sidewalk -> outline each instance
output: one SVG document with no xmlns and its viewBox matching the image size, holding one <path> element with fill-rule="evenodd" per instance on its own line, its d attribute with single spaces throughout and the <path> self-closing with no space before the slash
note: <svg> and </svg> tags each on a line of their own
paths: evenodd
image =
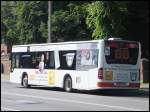
<svg viewBox="0 0 150 112">
<path fill-rule="evenodd" d="M 10 75 L 8 74 L 1 74 L 1 80 L 9 80 L 10 79 Z"/>
</svg>

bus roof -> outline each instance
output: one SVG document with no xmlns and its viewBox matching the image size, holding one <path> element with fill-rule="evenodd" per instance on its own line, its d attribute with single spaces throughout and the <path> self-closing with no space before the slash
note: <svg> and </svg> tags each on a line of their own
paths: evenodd
<svg viewBox="0 0 150 112">
<path fill-rule="evenodd" d="M 34 46 L 39 46 L 52 45 L 57 45 L 70 44 L 77 44 L 86 43 L 90 43 L 95 42 L 93 43 L 98 42 L 106 40 L 108 40 L 110 39 L 102 39 L 100 40 L 95 40 L 81 41 L 72 41 L 64 42 L 50 43 L 45 43 L 37 44 L 33 44 L 19 45 L 13 45 L 13 47 L 21 47 Z M 112 41 L 123 41 L 134 42 L 138 42 L 136 41 L 122 40 L 111 40 Z"/>
<path fill-rule="evenodd" d="M 91 40 L 89 41 L 83 41 L 67 42 L 51 43 L 35 44 L 18 45 L 14 45 L 12 48 L 12 52 L 34 52 L 43 51 L 47 51 L 62 50 L 75 50 L 79 48 L 80 49 L 94 49 L 98 48 L 98 43 L 103 40 Z M 85 43 L 87 44 L 84 44 Z"/>
<path fill-rule="evenodd" d="M 31 52 L 46 51 L 62 50 L 70 50 L 85 49 L 98 49 L 99 47 L 99 43 L 105 40 L 103 39 L 99 40 L 95 40 L 83 41 L 65 42 L 54 43 L 50 43 L 34 44 L 18 45 L 14 45 L 12 48 L 12 52 Z M 132 41 L 122 40 L 110 40 L 113 41 L 123 41 L 130 42 Z M 108 41 L 110 41 L 109 39 Z"/>
<path fill-rule="evenodd" d="M 74 44 L 87 43 L 98 42 L 103 40 L 89 40 L 87 41 L 71 41 L 65 42 L 51 43 L 45 43 L 37 44 L 33 44 L 19 45 L 13 45 L 13 47 L 21 47 L 34 46 L 38 46 L 51 45 L 57 45 L 70 44 Z"/>
</svg>

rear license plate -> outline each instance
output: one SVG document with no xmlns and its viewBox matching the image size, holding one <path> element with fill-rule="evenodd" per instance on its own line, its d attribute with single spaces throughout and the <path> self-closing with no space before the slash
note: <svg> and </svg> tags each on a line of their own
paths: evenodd
<svg viewBox="0 0 150 112">
<path fill-rule="evenodd" d="M 128 86 L 128 83 L 124 82 L 117 82 L 113 84 L 116 86 Z"/>
</svg>

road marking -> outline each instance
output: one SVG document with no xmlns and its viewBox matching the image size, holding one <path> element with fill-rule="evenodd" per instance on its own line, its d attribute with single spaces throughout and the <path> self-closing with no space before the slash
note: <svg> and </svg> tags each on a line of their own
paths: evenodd
<svg viewBox="0 0 150 112">
<path fill-rule="evenodd" d="M 7 95 L 12 95 L 13 97 L 13 95 L 17 96 L 21 96 L 26 97 L 40 99 L 49 100 L 53 100 L 57 101 L 66 102 L 76 103 L 80 104 L 78 103 L 83 104 L 96 106 L 100 106 L 112 108 L 122 109 L 126 110 L 137 111 L 144 111 L 142 110 L 133 108 L 129 108 L 120 106 L 116 106 L 103 104 L 91 103 L 79 101 L 73 100 L 62 99 L 58 98 L 60 99 L 56 98 L 52 98 L 44 97 L 37 96 L 27 95 L 15 93 L 11 93 L 3 92 L 1 93 Z"/>
<path fill-rule="evenodd" d="M 18 110 L 10 108 L 1 107 L 1 111 L 3 108 L 4 110 L 13 111 L 20 111 L 22 110 Z"/>
</svg>

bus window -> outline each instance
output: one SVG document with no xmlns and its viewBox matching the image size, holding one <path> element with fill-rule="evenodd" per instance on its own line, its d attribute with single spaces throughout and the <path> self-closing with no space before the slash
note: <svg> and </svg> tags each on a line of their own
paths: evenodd
<svg viewBox="0 0 150 112">
<path fill-rule="evenodd" d="M 49 58 L 47 60 L 47 64 L 48 68 L 50 68 L 54 69 L 55 68 L 55 64 L 54 53 L 52 50 L 50 53 L 49 51 Z"/>
<path fill-rule="evenodd" d="M 77 53 L 77 57 L 76 66 L 77 70 L 87 70 L 95 68 L 98 66 L 98 49 L 86 49 L 82 50 L 78 50 Z"/>
<path fill-rule="evenodd" d="M 105 52 L 104 50 L 105 54 L 106 62 L 109 64 L 131 64 L 135 65 L 137 62 L 139 51 L 139 46 L 137 42 L 125 42 L 109 41 L 105 41 Z"/>
<path fill-rule="evenodd" d="M 44 70 L 44 66 L 45 64 L 44 61 L 45 60 L 44 56 L 45 58 L 44 53 L 42 53 L 40 57 L 39 68 L 40 71 Z"/>
<path fill-rule="evenodd" d="M 39 69 L 39 67 L 42 67 L 42 63 L 43 63 L 44 69 L 54 68 L 52 69 L 56 68 L 55 67 L 54 52 L 52 51 L 48 52 L 50 51 L 46 51 L 44 52 L 32 52 L 32 65 L 31 63 L 32 67 L 30 68 L 34 68 Z"/>
<path fill-rule="evenodd" d="M 19 55 L 20 57 L 19 53 L 16 53 L 12 54 L 12 63 L 11 61 L 12 66 L 11 64 L 12 68 L 11 69 L 15 68 L 19 68 L 20 66 L 19 65 L 20 61 L 19 57 L 20 59 Z"/>
<path fill-rule="evenodd" d="M 20 56 L 20 67 L 23 68 L 31 68 L 32 66 L 32 62 L 31 64 L 32 60 L 31 54 L 26 54 L 22 53 Z"/>
<path fill-rule="evenodd" d="M 19 54 L 17 54 L 16 57 L 16 66 L 15 64 L 16 68 L 17 68 L 21 67 L 19 65 L 20 60 L 19 59 Z"/>
<path fill-rule="evenodd" d="M 12 55 L 11 68 L 11 72 L 16 66 L 16 57 L 14 52 Z"/>
<path fill-rule="evenodd" d="M 72 50 L 68 51 L 59 51 L 60 65 L 60 69 L 69 70 L 75 70 L 76 68 L 76 51 Z"/>
<path fill-rule="evenodd" d="M 34 68 L 39 69 L 39 65 L 42 65 L 39 63 L 43 61 L 45 64 L 45 53 L 43 52 L 32 52 L 31 54 L 32 56 L 31 64 L 32 62 L 31 67 L 32 68 Z"/>
</svg>

